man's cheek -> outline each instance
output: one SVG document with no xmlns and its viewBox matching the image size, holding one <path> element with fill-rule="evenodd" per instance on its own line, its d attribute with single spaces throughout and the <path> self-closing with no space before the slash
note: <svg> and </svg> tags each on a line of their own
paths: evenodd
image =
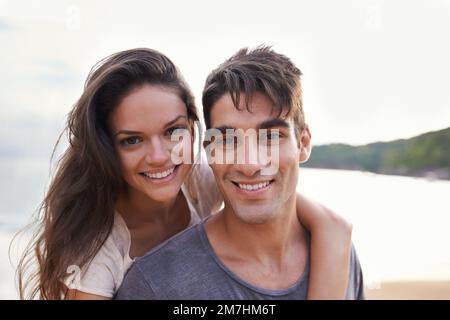
<svg viewBox="0 0 450 320">
<path fill-rule="evenodd" d="M 293 165 L 298 165 L 299 163 L 299 158 L 300 154 L 296 146 L 292 146 L 288 147 L 289 146 L 285 146 L 282 148 L 280 148 L 279 160 L 280 168 L 288 166 L 289 167 Z"/>
</svg>

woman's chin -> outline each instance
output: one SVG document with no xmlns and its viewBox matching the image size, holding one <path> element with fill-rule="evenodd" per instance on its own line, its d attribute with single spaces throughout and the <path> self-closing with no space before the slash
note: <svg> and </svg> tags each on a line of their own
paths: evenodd
<svg viewBox="0 0 450 320">
<path fill-rule="evenodd" d="M 178 195 L 181 189 L 181 187 L 176 190 L 165 190 L 156 194 L 153 192 L 146 192 L 146 195 L 151 199 L 155 201 L 163 203 L 171 201 L 175 199 Z"/>
</svg>

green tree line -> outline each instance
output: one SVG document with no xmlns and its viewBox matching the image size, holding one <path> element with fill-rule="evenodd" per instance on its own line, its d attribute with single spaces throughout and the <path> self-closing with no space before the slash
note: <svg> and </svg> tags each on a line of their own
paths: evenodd
<svg viewBox="0 0 450 320">
<path fill-rule="evenodd" d="M 309 167 L 370 171 L 375 173 L 409 175 L 416 176 L 423 176 L 431 173 L 435 174 L 439 178 L 450 179 L 450 127 L 439 131 L 425 133 L 410 139 L 404 139 L 387 142 L 378 142 L 360 146 L 354 146 L 343 144 L 337 144 L 321 145 L 313 147 L 312 153 L 310 159 L 302 166 Z"/>
</svg>

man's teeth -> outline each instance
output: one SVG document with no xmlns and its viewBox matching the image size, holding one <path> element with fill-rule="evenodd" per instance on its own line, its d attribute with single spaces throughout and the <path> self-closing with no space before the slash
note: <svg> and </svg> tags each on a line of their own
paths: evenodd
<svg viewBox="0 0 450 320">
<path fill-rule="evenodd" d="M 252 185 L 248 184 L 242 184 L 238 183 L 239 188 L 246 190 L 252 191 L 257 190 L 264 188 L 270 184 L 270 182 L 269 181 L 261 183 Z"/>
<path fill-rule="evenodd" d="M 142 173 L 146 176 L 153 179 L 160 179 L 164 178 L 168 176 L 174 172 L 175 167 L 172 168 L 167 170 L 163 172 L 157 173 Z"/>
</svg>

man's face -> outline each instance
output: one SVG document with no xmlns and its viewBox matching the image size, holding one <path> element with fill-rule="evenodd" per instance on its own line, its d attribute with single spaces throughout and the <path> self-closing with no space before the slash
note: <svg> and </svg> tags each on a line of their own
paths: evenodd
<svg viewBox="0 0 450 320">
<path fill-rule="evenodd" d="M 224 164 L 210 163 L 218 185 L 224 197 L 226 208 L 232 209 L 238 218 L 247 223 L 263 223 L 275 217 L 293 204 L 295 205 L 295 195 L 298 176 L 298 166 L 300 161 L 305 161 L 309 155 L 310 141 L 309 129 L 305 126 L 298 144 L 295 134 L 293 121 L 289 118 L 283 118 L 284 113 L 278 118 L 278 111 L 274 106 L 272 102 L 265 94 L 255 92 L 249 104 L 250 114 L 245 105 L 245 96 L 241 94 L 239 111 L 236 109 L 229 94 L 224 95 L 213 105 L 211 113 L 211 127 L 224 132 L 224 129 L 256 130 L 258 134 L 260 129 L 267 129 L 267 140 L 259 139 L 255 142 L 249 139 L 223 148 L 224 153 L 230 152 L 240 148 L 245 156 L 244 163 Z M 278 161 L 278 170 L 270 175 L 261 174 L 262 170 L 270 165 L 268 157 L 258 156 L 258 144 L 264 143 L 268 141 L 269 149 L 277 146 L 279 157 L 270 161 Z M 234 141 L 229 139 L 224 138 L 225 141 Z"/>
</svg>

